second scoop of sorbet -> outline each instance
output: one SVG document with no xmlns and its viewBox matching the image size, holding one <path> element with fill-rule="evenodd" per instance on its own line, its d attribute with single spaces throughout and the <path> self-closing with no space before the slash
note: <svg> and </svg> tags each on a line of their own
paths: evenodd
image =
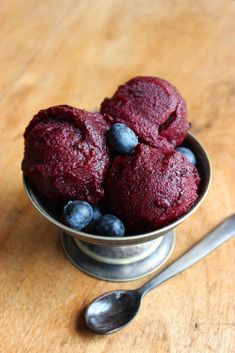
<svg viewBox="0 0 235 353">
<path fill-rule="evenodd" d="M 121 218 L 127 228 L 131 232 L 141 232 L 153 230 L 170 223 L 188 211 L 194 204 L 198 197 L 198 187 L 200 179 L 197 169 L 180 153 L 175 151 L 167 155 L 154 148 L 140 144 L 133 155 L 125 156 L 117 156 L 113 162 L 106 181 L 105 192 L 105 203 L 109 210 Z"/>
<path fill-rule="evenodd" d="M 140 76 L 132 79 L 119 87 L 111 98 L 106 98 L 101 105 L 101 114 L 107 114 L 111 122 L 115 122 L 124 123 L 136 133 L 142 141 L 151 146 L 159 148 L 164 152 L 173 151 L 174 147 L 182 143 L 190 126 L 187 120 L 187 111 L 185 101 L 176 88 L 168 82 L 160 78 L 148 76 Z"/>
</svg>

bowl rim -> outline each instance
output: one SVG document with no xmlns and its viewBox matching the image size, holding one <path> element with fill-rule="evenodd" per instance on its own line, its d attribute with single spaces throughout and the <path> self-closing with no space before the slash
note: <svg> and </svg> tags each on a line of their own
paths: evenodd
<svg viewBox="0 0 235 353">
<path fill-rule="evenodd" d="M 32 189 L 29 184 L 27 176 L 23 175 L 23 183 L 25 191 L 29 199 L 37 211 L 43 216 L 50 222 L 59 228 L 65 233 L 72 235 L 74 237 L 86 242 L 103 243 L 110 244 L 126 245 L 129 243 L 139 243 L 152 240 L 163 235 L 173 229 L 181 223 L 186 219 L 199 208 L 199 207 L 205 198 L 208 192 L 209 188 L 211 184 L 212 175 L 212 171 L 210 162 L 209 157 L 204 147 L 192 133 L 188 132 L 187 136 L 195 142 L 201 150 L 204 155 L 205 162 L 208 166 L 207 174 L 207 181 L 206 186 L 203 192 L 199 197 L 197 201 L 190 210 L 180 217 L 171 223 L 165 226 L 152 231 L 138 234 L 123 236 L 125 237 L 110 237 L 88 233 L 80 231 L 73 229 L 58 221 L 47 213 L 36 201 Z"/>
</svg>

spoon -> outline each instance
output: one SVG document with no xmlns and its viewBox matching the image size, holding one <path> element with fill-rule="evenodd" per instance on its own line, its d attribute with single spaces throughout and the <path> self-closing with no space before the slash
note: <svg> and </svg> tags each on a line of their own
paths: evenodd
<svg viewBox="0 0 235 353">
<path fill-rule="evenodd" d="M 151 290 L 189 267 L 203 258 L 230 238 L 235 234 L 235 214 L 234 214 L 228 218 L 182 256 L 162 271 L 140 288 L 133 290 L 117 290 L 105 293 L 97 298 L 86 308 L 85 315 L 85 321 L 89 329 L 98 334 L 108 334 L 116 332 L 128 325 L 134 318 L 138 312 L 140 307 L 142 298 Z"/>
</svg>

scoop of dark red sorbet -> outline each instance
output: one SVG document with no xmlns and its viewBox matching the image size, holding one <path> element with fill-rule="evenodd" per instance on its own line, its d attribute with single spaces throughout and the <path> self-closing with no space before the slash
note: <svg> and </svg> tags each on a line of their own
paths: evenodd
<svg viewBox="0 0 235 353">
<path fill-rule="evenodd" d="M 46 197 L 54 201 L 62 201 L 74 199 L 83 199 L 95 205 L 102 198 L 104 191 L 102 186 L 108 168 L 110 164 L 110 154 L 106 142 L 106 133 L 109 127 L 109 123 L 105 121 L 102 115 L 97 113 L 92 113 L 69 106 L 65 105 L 60 105 L 40 111 L 32 120 L 26 129 L 24 134 L 25 142 L 25 151 L 22 166 L 23 172 L 31 181 L 37 190 Z"/>
<path fill-rule="evenodd" d="M 125 156 L 118 156 L 114 159 L 105 184 L 105 203 L 108 209 L 122 219 L 125 225 L 130 232 L 143 232 L 152 230 L 168 224 L 187 212 L 195 203 L 198 198 L 198 189 L 200 178 L 197 169 L 189 162 L 187 158 L 177 151 L 171 153 L 165 154 L 155 148 L 140 144 L 133 155 Z"/>
<path fill-rule="evenodd" d="M 157 147 L 166 152 L 171 151 L 184 140 L 190 125 L 187 119 L 187 111 L 185 101 L 175 87 L 165 80 L 155 77 L 149 77 L 137 77 L 132 79 L 123 85 L 121 85 L 110 99 L 105 98 L 101 105 L 101 113 L 108 115 L 111 123 L 120 122 L 126 124 L 137 134 L 142 141 L 152 146 Z"/>
</svg>

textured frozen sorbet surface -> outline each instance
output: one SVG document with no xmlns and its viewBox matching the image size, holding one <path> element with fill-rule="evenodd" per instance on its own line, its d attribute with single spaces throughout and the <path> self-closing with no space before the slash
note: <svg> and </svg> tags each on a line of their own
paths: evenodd
<svg viewBox="0 0 235 353">
<path fill-rule="evenodd" d="M 198 196 L 197 192 L 200 179 L 196 168 L 180 153 L 175 151 L 172 153 L 165 154 L 154 148 L 140 144 L 133 155 L 125 156 L 117 156 L 113 162 L 106 181 L 105 190 L 105 201 L 107 208 L 121 218 L 128 230 L 137 233 L 155 229 L 168 224 L 175 220 L 189 210 L 197 200 Z"/>
<path fill-rule="evenodd" d="M 25 152 L 22 167 L 24 174 L 29 177 L 35 188 L 48 198 L 55 201 L 62 201 L 74 199 L 80 199 L 95 204 L 102 198 L 104 192 L 103 187 L 103 182 L 108 168 L 110 164 L 110 154 L 106 142 L 106 133 L 110 126 L 104 119 L 102 115 L 97 113 L 92 113 L 69 106 L 65 105 L 60 105 L 40 111 L 32 120 L 26 129 L 24 136 L 25 140 Z"/>
<path fill-rule="evenodd" d="M 101 113 L 108 115 L 111 122 L 121 122 L 128 125 L 139 137 L 142 141 L 152 146 L 157 147 L 166 152 L 173 151 L 174 147 L 182 143 L 189 129 L 190 125 L 187 119 L 187 112 L 186 105 L 184 100 L 175 87 L 166 81 L 155 77 L 137 77 L 132 79 L 123 85 L 121 85 L 110 99 L 105 98 L 101 105 Z"/>
</svg>

